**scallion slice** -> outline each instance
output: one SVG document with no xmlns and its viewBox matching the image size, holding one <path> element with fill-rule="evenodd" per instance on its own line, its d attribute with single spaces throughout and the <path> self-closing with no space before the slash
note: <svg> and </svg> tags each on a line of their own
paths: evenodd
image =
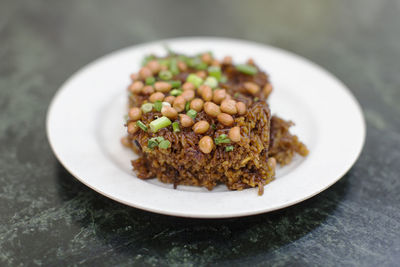
<svg viewBox="0 0 400 267">
<path fill-rule="evenodd" d="M 142 121 L 138 120 L 136 123 L 136 125 L 144 131 L 147 132 L 148 128 L 147 127 Z"/>
<path fill-rule="evenodd" d="M 241 72 L 249 75 L 253 75 L 257 73 L 258 72 L 257 68 L 251 65 L 245 64 L 238 64 L 240 65 L 236 65 L 236 69 Z"/>
<path fill-rule="evenodd" d="M 163 116 L 159 118 L 155 120 L 154 120 L 149 124 L 151 131 L 155 133 L 156 132 L 161 129 L 169 126 L 170 124 L 171 126 L 171 121 L 165 116 Z"/>
</svg>

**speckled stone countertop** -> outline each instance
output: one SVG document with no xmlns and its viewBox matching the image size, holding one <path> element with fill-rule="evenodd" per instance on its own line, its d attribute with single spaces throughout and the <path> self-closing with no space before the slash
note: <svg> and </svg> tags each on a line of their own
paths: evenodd
<svg viewBox="0 0 400 267">
<path fill-rule="evenodd" d="M 400 1 L 393 0 L 263 1 L 132 1 L 124 0 L 112 1 L 100 0 L 44 1 L 0 0 L 0 266 L 44 265 L 48 266 L 83 265 L 139 265 L 162 266 L 171 265 L 194 266 L 210 265 L 339 266 L 398 266 L 400 261 L 400 15 Z M 52 97 L 63 82 L 82 66 L 109 52 L 139 43 L 171 37 L 194 35 L 222 36 L 246 39 L 268 44 L 292 51 L 312 60 L 329 70 L 347 85 L 362 105 L 367 120 L 367 139 L 361 157 L 345 177 L 324 192 L 302 203 L 276 212 L 243 218 L 216 220 L 200 220 L 171 217 L 150 213 L 122 205 L 106 198 L 77 181 L 58 163 L 47 142 L 45 131 L 45 115 Z"/>
</svg>

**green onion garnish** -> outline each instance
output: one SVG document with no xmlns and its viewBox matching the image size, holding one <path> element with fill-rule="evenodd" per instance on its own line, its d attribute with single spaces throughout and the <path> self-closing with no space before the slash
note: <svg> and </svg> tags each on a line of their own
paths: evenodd
<svg viewBox="0 0 400 267">
<path fill-rule="evenodd" d="M 155 57 L 154 55 L 147 55 L 149 56 L 145 56 L 142 61 L 142 66 L 148 65 L 147 64 L 148 62 L 156 58 Z"/>
<path fill-rule="evenodd" d="M 235 150 L 234 149 L 234 147 L 232 146 L 227 146 L 226 148 L 225 146 L 225 151 L 228 152 Z"/>
<path fill-rule="evenodd" d="M 206 70 L 208 66 L 205 62 L 201 62 L 201 63 L 195 65 L 195 68 L 198 70 Z"/>
<path fill-rule="evenodd" d="M 148 128 L 147 127 L 142 121 L 138 120 L 136 123 L 136 125 L 144 131 L 147 132 Z"/>
<path fill-rule="evenodd" d="M 222 134 L 216 138 L 214 138 L 214 141 L 216 145 L 218 145 L 224 143 L 230 143 L 230 139 L 228 138 L 226 134 Z"/>
<path fill-rule="evenodd" d="M 222 76 L 220 80 L 221 83 L 226 83 L 228 80 L 229 79 L 225 76 Z"/>
<path fill-rule="evenodd" d="M 154 133 L 161 129 L 169 126 L 170 124 L 171 126 L 171 121 L 166 117 L 164 116 L 162 117 L 152 121 L 149 125 L 152 132 L 154 132 Z"/>
<path fill-rule="evenodd" d="M 186 113 L 187 115 L 193 119 L 195 119 L 196 115 L 197 115 L 197 111 L 193 110 L 194 109 L 189 109 Z"/>
<path fill-rule="evenodd" d="M 158 146 L 158 142 L 154 139 L 156 138 L 152 138 L 148 140 L 147 148 L 148 146 L 148 148 L 153 149 Z"/>
<path fill-rule="evenodd" d="M 147 113 L 152 111 L 153 107 L 153 104 L 151 103 L 146 103 L 142 105 L 141 108 L 143 112 L 143 113 Z"/>
<path fill-rule="evenodd" d="M 258 72 L 257 68 L 251 65 L 245 64 L 238 64 L 240 65 L 236 65 L 236 69 L 241 72 L 249 75 L 253 75 L 257 73 Z"/>
<path fill-rule="evenodd" d="M 176 89 L 174 89 L 170 91 L 170 95 L 174 96 L 178 96 L 182 94 L 182 90 Z"/>
<path fill-rule="evenodd" d="M 154 102 L 154 109 L 159 112 L 161 111 L 163 104 L 162 106 L 162 101 L 158 100 Z"/>
<path fill-rule="evenodd" d="M 145 81 L 146 85 L 153 85 L 155 83 L 156 79 L 152 76 L 151 77 L 147 77 Z"/>
<path fill-rule="evenodd" d="M 179 123 L 177 122 L 173 122 L 172 124 L 173 132 L 180 132 L 180 130 Z"/>
<path fill-rule="evenodd" d="M 204 84 L 209 86 L 213 89 L 214 89 L 218 86 L 218 82 L 216 78 L 214 77 L 209 76 L 209 78 L 208 76 L 204 82 Z"/>
<path fill-rule="evenodd" d="M 181 85 L 181 81 L 177 80 L 172 80 L 167 82 L 170 83 L 173 89 L 174 88 L 179 88 Z"/>
<path fill-rule="evenodd" d="M 169 64 L 170 60 L 168 59 L 159 59 L 158 61 L 160 65 L 165 66 L 169 66 L 170 62 Z"/>
<path fill-rule="evenodd" d="M 255 102 L 259 101 L 259 97 L 255 97 L 254 100 Z"/>
<path fill-rule="evenodd" d="M 237 91 L 234 95 L 234 97 L 238 97 L 240 95 Z"/>
<path fill-rule="evenodd" d="M 177 61 L 176 58 L 171 58 L 169 68 L 170 72 L 174 75 L 179 74 L 179 70 L 177 65 Z"/>
<path fill-rule="evenodd" d="M 197 74 L 192 73 L 190 74 L 189 74 L 186 80 L 191 83 L 195 85 L 196 88 L 200 86 L 203 82 L 203 79 L 196 75 Z"/>
<path fill-rule="evenodd" d="M 166 149 L 170 147 L 170 142 L 168 140 L 164 140 L 160 142 L 158 146 L 160 147 L 158 148 L 165 149 Z"/>
<path fill-rule="evenodd" d="M 190 108 L 190 102 L 188 102 L 190 101 L 186 102 L 185 107 L 185 111 L 188 111 Z"/>
<path fill-rule="evenodd" d="M 172 79 L 173 76 L 171 72 L 167 70 L 162 70 L 164 71 L 160 71 L 159 74 L 160 79 L 164 80 L 168 80 Z"/>
<path fill-rule="evenodd" d="M 160 136 L 156 137 L 153 138 L 159 143 L 164 140 L 164 137 Z"/>
<path fill-rule="evenodd" d="M 218 80 L 220 80 L 222 76 L 221 69 L 219 66 L 212 66 L 208 67 L 208 72 L 209 76 L 215 77 Z"/>
<path fill-rule="evenodd" d="M 214 131 L 216 129 L 216 125 L 215 124 L 211 124 L 211 127 Z"/>
</svg>

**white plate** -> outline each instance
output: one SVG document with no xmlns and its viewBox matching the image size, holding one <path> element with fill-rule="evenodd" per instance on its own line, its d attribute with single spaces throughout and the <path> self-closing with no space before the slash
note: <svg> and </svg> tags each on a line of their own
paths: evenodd
<svg viewBox="0 0 400 267">
<path fill-rule="evenodd" d="M 50 143 L 58 159 L 71 174 L 89 187 L 106 196 L 127 205 L 154 212 L 185 217 L 216 218 L 243 216 L 267 212 L 289 206 L 314 196 L 333 184 L 345 174 L 355 162 L 361 151 L 365 137 L 365 128 L 364 119 L 359 105 L 347 88 L 333 76 L 312 62 L 286 51 L 265 45 L 235 39 L 195 37 L 173 39 L 139 45 L 118 51 L 95 61 L 74 74 L 59 90 L 53 100 L 48 111 L 47 122 L 47 132 Z M 138 70 L 143 56 L 149 53 L 164 54 L 164 44 L 168 44 L 173 50 L 190 54 L 211 50 L 217 58 L 227 55 L 233 56 L 235 62 L 243 62 L 251 56 L 263 70 L 270 74 L 274 88 L 270 101 L 272 112 L 297 123 L 292 129 L 309 148 L 310 154 L 305 158 L 298 157 L 289 165 L 278 170 L 275 180 L 265 187 L 263 196 L 257 196 L 257 189 L 248 189 L 241 191 L 228 191 L 223 184 L 211 191 L 204 188 L 180 186 L 175 190 L 168 184 L 163 184 L 154 179 L 145 181 L 137 178 L 131 169 L 130 160 L 137 157 L 131 151 L 121 146 L 120 139 L 125 133 L 123 117 L 126 113 L 127 97 L 126 88 L 129 83 L 129 75 Z"/>
</svg>

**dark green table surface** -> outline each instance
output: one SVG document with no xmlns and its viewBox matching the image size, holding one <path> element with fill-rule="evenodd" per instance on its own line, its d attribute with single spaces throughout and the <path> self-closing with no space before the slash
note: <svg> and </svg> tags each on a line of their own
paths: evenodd
<svg viewBox="0 0 400 267">
<path fill-rule="evenodd" d="M 0 266 L 37 265 L 152 265 L 156 266 L 175 265 L 191 266 L 210 265 L 230 265 L 379 266 L 398 266 L 400 257 L 400 1 L 391 0 L 291 1 L 117 1 L 100 0 L 44 1 L 0 0 Z M 362 155 L 347 175 L 329 189 L 307 201 L 283 210 L 251 217 L 217 220 L 184 219 L 149 213 L 114 202 L 88 188 L 76 180 L 58 163 L 49 146 L 45 132 L 45 117 L 48 106 L 57 89 L 70 75 L 89 62 L 114 50 L 140 43 L 165 38 L 196 35 L 221 36 L 247 39 L 283 48 L 308 58 L 329 70 L 345 83 L 361 103 L 367 122 L 367 139 Z"/>
</svg>

